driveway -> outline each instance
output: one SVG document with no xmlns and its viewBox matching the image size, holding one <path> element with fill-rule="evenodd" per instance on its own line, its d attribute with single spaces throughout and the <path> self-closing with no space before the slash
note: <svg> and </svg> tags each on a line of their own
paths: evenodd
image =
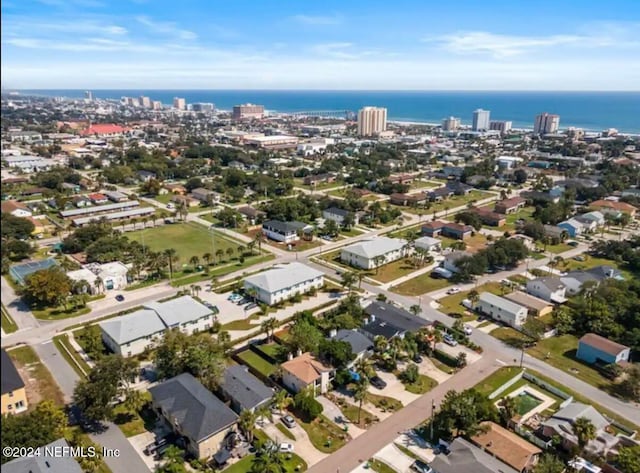
<svg viewBox="0 0 640 473">
<path fill-rule="evenodd" d="M 320 396 L 315 399 L 323 406 L 323 414 L 329 419 L 335 423 L 339 426 L 343 424 L 348 424 L 348 432 L 351 437 L 354 438 L 364 433 L 366 430 L 360 428 L 352 424 L 342 413 L 338 405 L 337 405 L 330 400 L 323 396 Z M 335 420 L 342 417 L 343 421 L 342 424 Z"/>
<path fill-rule="evenodd" d="M 482 358 L 482 355 L 479 354 L 460 344 L 455 347 L 442 343 L 436 344 L 436 348 L 446 353 L 455 358 L 461 353 L 466 353 L 467 357 L 467 364 L 471 364 L 476 362 Z"/>
<path fill-rule="evenodd" d="M 406 455 L 401 451 L 392 443 L 383 448 L 374 455 L 374 458 L 377 459 L 390 466 L 397 471 L 401 473 L 410 473 L 410 467 L 414 460 Z"/>
<path fill-rule="evenodd" d="M 305 430 L 297 424 L 292 429 L 288 429 L 295 437 L 294 441 L 284 435 L 276 426 L 277 423 L 282 424 L 279 414 L 274 413 L 273 418 L 273 423 L 266 419 L 264 419 L 263 429 L 267 434 L 271 438 L 278 443 L 285 442 L 293 444 L 295 453 L 305 460 L 309 466 L 317 463 L 329 455 L 317 450 L 311 442 Z"/>
<path fill-rule="evenodd" d="M 387 386 L 381 390 L 371 385 L 368 390 L 373 394 L 382 395 L 396 399 L 402 402 L 404 406 L 408 405 L 421 396 L 406 391 L 404 386 L 398 378 L 392 373 L 391 373 L 380 370 L 376 374 L 387 383 Z"/>
<path fill-rule="evenodd" d="M 427 376 L 433 379 L 438 382 L 438 384 L 442 383 L 448 380 L 452 375 L 448 374 L 444 372 L 438 368 L 436 368 L 432 361 L 427 356 L 423 356 L 423 361 L 418 364 L 419 373 Z M 401 369 L 404 369 L 405 365 L 403 362 Z M 399 363 L 399 368 L 401 365 Z"/>
<path fill-rule="evenodd" d="M 119 453 L 118 457 L 114 456 L 104 457 L 104 461 L 109 467 L 113 473 L 139 472 L 144 473 L 152 471 L 137 453 L 136 450 L 115 423 L 106 423 L 107 430 L 100 433 L 88 435 L 93 441 L 101 445 Z"/>
<path fill-rule="evenodd" d="M 75 386 L 79 379 L 79 376 L 67 362 L 54 344 L 52 340 L 50 341 L 33 345 L 33 347 L 40 359 L 50 372 L 59 386 L 67 403 L 72 401 L 73 393 Z"/>
<path fill-rule="evenodd" d="M 405 432 L 396 438 L 394 442 L 406 448 L 428 463 L 432 462 L 435 457 L 433 450 L 429 444 L 423 439 L 412 431 Z"/>
</svg>

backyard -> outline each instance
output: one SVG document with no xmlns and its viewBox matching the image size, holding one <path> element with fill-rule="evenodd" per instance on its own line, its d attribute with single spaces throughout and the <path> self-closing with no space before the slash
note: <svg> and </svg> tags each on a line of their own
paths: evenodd
<svg viewBox="0 0 640 473">
<path fill-rule="evenodd" d="M 276 366 L 272 364 L 258 354 L 249 349 L 238 354 L 237 357 L 245 364 L 259 373 L 266 377 L 268 377 L 273 374 L 276 370 Z"/>
</svg>

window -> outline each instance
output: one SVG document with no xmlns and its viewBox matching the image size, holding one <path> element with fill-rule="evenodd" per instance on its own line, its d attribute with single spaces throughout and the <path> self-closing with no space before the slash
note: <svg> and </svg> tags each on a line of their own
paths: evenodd
<svg viewBox="0 0 640 473">
<path fill-rule="evenodd" d="M 24 407 L 24 401 L 18 401 L 20 402 L 16 403 L 16 409 L 20 409 L 20 408 Z"/>
<path fill-rule="evenodd" d="M 13 397 L 14 396 L 14 392 L 12 391 L 8 393 L 9 397 Z"/>
</svg>

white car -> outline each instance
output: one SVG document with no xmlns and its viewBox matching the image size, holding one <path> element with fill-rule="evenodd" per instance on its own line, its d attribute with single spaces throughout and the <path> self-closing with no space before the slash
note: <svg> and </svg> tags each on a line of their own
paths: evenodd
<svg viewBox="0 0 640 473">
<path fill-rule="evenodd" d="M 460 292 L 460 288 L 456 287 L 452 287 L 454 288 L 450 288 L 446 293 L 449 295 L 456 294 Z"/>
<path fill-rule="evenodd" d="M 472 333 L 472 328 L 468 325 L 464 325 L 464 333 L 468 336 L 470 336 Z"/>
<path fill-rule="evenodd" d="M 279 446 L 279 451 L 283 453 L 293 453 L 294 451 L 294 447 L 292 444 L 288 443 L 281 443 Z"/>
</svg>

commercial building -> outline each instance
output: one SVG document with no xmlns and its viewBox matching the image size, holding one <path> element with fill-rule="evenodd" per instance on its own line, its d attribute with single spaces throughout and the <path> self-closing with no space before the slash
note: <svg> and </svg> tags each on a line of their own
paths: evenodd
<svg viewBox="0 0 640 473">
<path fill-rule="evenodd" d="M 628 362 L 630 355 L 630 348 L 601 336 L 593 333 L 587 333 L 579 341 L 576 357 L 588 363 L 593 363 L 610 364 L 624 362 Z"/>
<path fill-rule="evenodd" d="M 501 133 L 508 133 L 512 128 L 512 121 L 490 121 L 489 128 L 489 130 L 498 131 Z"/>
<path fill-rule="evenodd" d="M 186 101 L 184 98 L 174 97 L 173 102 L 173 108 L 177 109 L 178 110 L 186 110 Z"/>
<path fill-rule="evenodd" d="M 314 395 L 323 394 L 329 390 L 333 372 L 333 368 L 324 364 L 315 358 L 311 353 L 306 352 L 281 364 L 282 374 L 282 382 L 287 388 L 295 393 L 302 391 L 308 388 L 313 390 Z"/>
<path fill-rule="evenodd" d="M 262 119 L 264 115 L 264 105 L 256 105 L 248 103 L 248 104 L 237 105 L 233 107 L 233 111 L 232 118 L 235 120 L 260 119 Z"/>
<path fill-rule="evenodd" d="M 280 135 L 269 135 L 267 136 L 259 135 L 249 136 L 245 138 L 245 144 L 249 146 L 254 146 L 263 149 L 293 149 L 297 147 L 298 142 L 298 138 L 294 136 Z"/>
<path fill-rule="evenodd" d="M 536 116 L 534 124 L 534 134 L 550 134 L 558 132 L 560 119 L 559 115 L 551 114 L 545 112 Z"/>
<path fill-rule="evenodd" d="M 478 109 L 473 112 L 472 129 L 474 131 L 484 131 L 489 130 L 490 126 L 490 111 L 481 109 Z"/>
<path fill-rule="evenodd" d="M 196 333 L 211 328 L 214 320 L 214 313 L 217 309 L 210 309 L 189 296 L 183 296 L 163 302 L 150 302 L 144 305 L 143 308 L 134 312 L 107 320 L 99 324 L 104 342 L 112 352 L 127 357 L 136 355 L 154 347 L 162 338 L 166 330 L 174 328 L 188 334 Z"/>
<path fill-rule="evenodd" d="M 136 200 L 132 200 L 130 201 L 120 202 L 112 204 L 90 207 L 67 210 L 60 210 L 60 216 L 64 218 L 79 217 L 95 214 L 106 213 L 114 211 L 120 211 L 130 209 L 135 207 L 139 207 L 140 203 Z M 104 198 L 104 201 L 108 201 L 107 197 L 101 194 L 100 193 L 101 198 Z"/>
<path fill-rule="evenodd" d="M 151 108 L 152 104 L 150 97 L 144 96 L 140 96 L 139 101 L 140 105 L 145 108 Z"/>
<path fill-rule="evenodd" d="M 397 260 L 405 256 L 408 252 L 407 241 L 403 239 L 397 239 L 385 237 L 378 237 L 368 240 L 364 240 L 346 247 L 341 250 L 341 262 L 363 269 L 373 269 Z"/>
<path fill-rule="evenodd" d="M 460 119 L 452 116 L 447 118 L 443 119 L 442 123 L 442 127 L 443 131 L 455 131 L 459 129 L 460 127 Z"/>
<path fill-rule="evenodd" d="M 212 103 L 196 103 L 192 104 L 192 110 L 198 112 L 213 112 L 215 109 L 215 105 Z"/>
<path fill-rule="evenodd" d="M 75 226 L 82 226 L 94 221 L 98 221 L 104 219 L 109 221 L 129 219 L 135 217 L 148 216 L 155 213 L 155 207 L 141 207 L 122 211 L 96 215 L 72 219 L 72 224 Z"/>
<path fill-rule="evenodd" d="M 378 107 L 369 107 L 371 106 L 362 108 L 358 113 L 357 124 L 357 131 L 359 136 L 374 136 L 386 130 L 387 120 L 387 109 Z"/>
<path fill-rule="evenodd" d="M 496 320 L 503 322 L 515 328 L 520 328 L 526 321 L 528 313 L 527 308 L 509 300 L 488 292 L 482 292 L 476 305 L 475 309 L 484 314 L 491 317 Z"/>
<path fill-rule="evenodd" d="M 186 449 L 195 457 L 199 459 L 209 459 L 225 446 L 224 442 L 225 438 L 233 429 L 239 417 L 189 373 L 183 373 L 148 389 L 152 397 L 152 406 L 176 434 L 184 437 L 187 442 Z"/>
<path fill-rule="evenodd" d="M 17 156 L 3 156 L 2 160 L 6 162 L 9 168 L 16 168 L 25 173 L 30 173 L 48 170 L 57 164 L 54 160 L 43 158 L 39 156 L 19 155 Z"/>
<path fill-rule="evenodd" d="M 1 363 L 1 370 L 0 374 L 1 380 L 1 414 L 16 414 L 27 410 L 28 406 L 25 384 L 8 354 L 3 348 L 0 353 Z"/>
<path fill-rule="evenodd" d="M 297 294 L 303 294 L 315 289 L 320 289 L 324 284 L 324 273 L 298 262 L 293 262 L 247 277 L 244 281 L 244 289 L 248 292 L 255 292 L 255 297 L 266 304 L 271 305 L 287 300 L 293 297 Z"/>
</svg>

